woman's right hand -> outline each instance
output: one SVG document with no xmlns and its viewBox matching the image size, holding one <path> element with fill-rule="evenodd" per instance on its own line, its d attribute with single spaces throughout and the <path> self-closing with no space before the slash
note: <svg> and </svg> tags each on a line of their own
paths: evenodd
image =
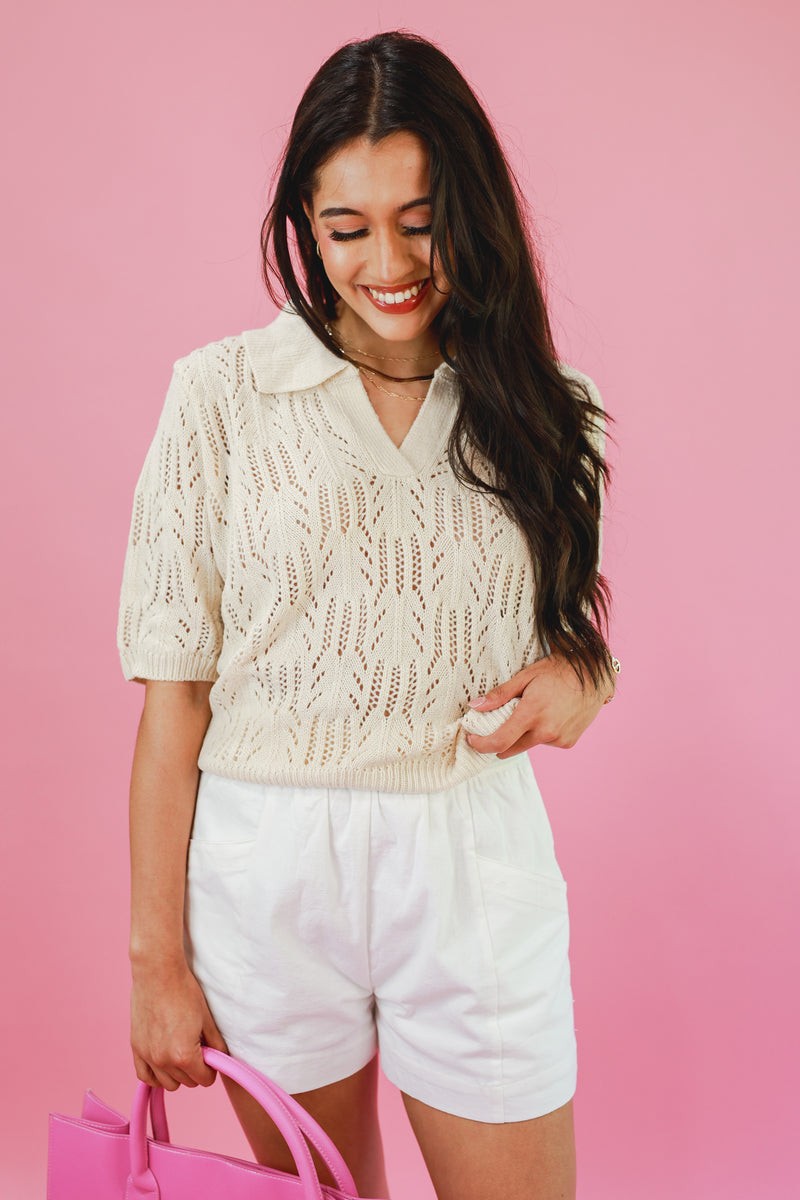
<svg viewBox="0 0 800 1200">
<path fill-rule="evenodd" d="M 202 1056 L 203 1044 L 227 1053 L 227 1047 L 213 1019 L 200 986 L 185 961 L 168 964 L 134 966 L 131 999 L 131 1043 L 137 1077 L 145 1083 L 174 1091 L 182 1084 L 191 1087 L 208 1086 L 214 1082 L 217 1073 L 206 1065 Z"/>
</svg>

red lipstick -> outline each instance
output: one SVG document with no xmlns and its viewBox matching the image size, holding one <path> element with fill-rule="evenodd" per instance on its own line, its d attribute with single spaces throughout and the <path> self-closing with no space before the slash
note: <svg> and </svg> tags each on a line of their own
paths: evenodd
<svg viewBox="0 0 800 1200">
<path fill-rule="evenodd" d="M 412 284 L 381 291 L 377 288 L 371 289 L 364 285 L 359 285 L 362 291 L 379 311 L 391 315 L 401 315 L 412 311 L 421 304 L 426 296 L 430 286 L 430 278 L 420 281 L 416 281 Z M 389 302 L 385 299 L 381 300 L 377 296 L 397 295 L 407 292 L 412 287 L 419 287 L 418 295 L 399 301 Z"/>
</svg>

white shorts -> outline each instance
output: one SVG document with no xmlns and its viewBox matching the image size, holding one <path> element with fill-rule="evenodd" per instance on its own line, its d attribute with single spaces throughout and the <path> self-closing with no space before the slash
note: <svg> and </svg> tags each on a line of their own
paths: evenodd
<svg viewBox="0 0 800 1200">
<path fill-rule="evenodd" d="M 481 774 L 442 792 L 414 793 L 254 784 L 202 772 L 189 855 L 185 939 L 189 959 L 231 1053 L 264 1072 L 292 1094 L 343 1079 L 366 1065 L 379 1048 L 383 1073 L 401 1090 L 441 1110 L 487 1123 L 518 1121 L 551 1112 L 572 1098 L 577 1077 L 569 962 L 566 887 L 555 858 L 551 829 L 527 753 L 504 759 L 490 758 Z"/>
</svg>

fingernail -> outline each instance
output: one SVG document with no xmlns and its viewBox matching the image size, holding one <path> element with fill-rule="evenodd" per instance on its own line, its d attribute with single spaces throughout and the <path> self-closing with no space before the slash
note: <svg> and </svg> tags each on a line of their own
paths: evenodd
<svg viewBox="0 0 800 1200">
<path fill-rule="evenodd" d="M 487 696 L 482 696 L 469 702 L 469 707 L 479 707 L 483 705 L 487 702 Z"/>
</svg>

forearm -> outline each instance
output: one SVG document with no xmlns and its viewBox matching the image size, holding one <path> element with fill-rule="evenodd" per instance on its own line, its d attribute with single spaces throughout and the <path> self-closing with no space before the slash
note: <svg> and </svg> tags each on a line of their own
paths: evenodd
<svg viewBox="0 0 800 1200">
<path fill-rule="evenodd" d="M 209 684 L 148 683 L 145 705 L 138 733 L 132 769 L 130 796 L 131 913 L 130 956 L 134 971 L 154 967 L 161 969 L 183 962 L 183 916 L 187 854 L 199 779 L 198 756 L 211 715 L 208 700 Z"/>
</svg>

